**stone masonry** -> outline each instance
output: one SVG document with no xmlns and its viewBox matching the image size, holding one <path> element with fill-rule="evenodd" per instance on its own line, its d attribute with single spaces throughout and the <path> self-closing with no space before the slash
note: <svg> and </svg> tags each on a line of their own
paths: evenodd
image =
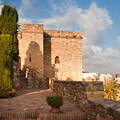
<svg viewBox="0 0 120 120">
<path fill-rule="evenodd" d="M 107 99 L 104 98 L 104 93 L 103 84 L 102 82 L 94 81 L 95 82 L 89 81 L 61 81 L 55 80 L 54 83 L 53 87 L 53 91 L 57 93 L 57 94 L 62 96 L 66 98 L 70 102 L 76 105 L 83 110 L 86 114 L 88 118 L 88 120 L 120 120 L 120 103 L 119 101 L 115 101 Z"/>
<path fill-rule="evenodd" d="M 20 71 L 18 63 L 15 61 L 13 61 L 13 87 L 17 89 L 20 87 Z"/>
<path fill-rule="evenodd" d="M 20 67 L 25 73 L 25 77 L 28 78 L 28 82 L 29 86 L 32 82 L 31 81 L 32 78 L 34 78 L 34 82 L 35 86 L 39 86 L 38 87 L 44 83 L 45 79 L 51 78 L 55 78 L 59 80 L 65 80 L 70 81 L 74 80 L 78 81 L 82 80 L 82 32 L 68 31 L 48 30 L 44 30 L 42 24 L 23 24 L 22 27 L 22 31 L 19 31 L 18 34 L 19 47 Z M 29 84 L 29 80 L 30 80 L 30 84 Z M 33 77 L 30 76 L 31 74 Z M 45 84 L 48 83 L 47 81 Z"/>
</svg>

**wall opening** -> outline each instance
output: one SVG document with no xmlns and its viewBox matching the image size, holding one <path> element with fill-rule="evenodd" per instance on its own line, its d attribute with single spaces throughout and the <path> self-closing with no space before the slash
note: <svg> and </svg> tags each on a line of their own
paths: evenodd
<svg viewBox="0 0 120 120">
<path fill-rule="evenodd" d="M 60 60 L 59 56 L 56 56 L 55 59 L 55 64 L 60 64 Z"/>
<path fill-rule="evenodd" d="M 31 62 L 31 54 L 29 54 L 29 62 Z"/>
</svg>

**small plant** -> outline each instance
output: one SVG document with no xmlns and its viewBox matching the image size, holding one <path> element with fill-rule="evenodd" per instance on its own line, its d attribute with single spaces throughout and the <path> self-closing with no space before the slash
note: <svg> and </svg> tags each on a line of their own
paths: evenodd
<svg viewBox="0 0 120 120">
<path fill-rule="evenodd" d="M 109 81 L 105 83 L 104 88 L 104 97 L 108 99 L 115 100 L 119 99 L 119 97 L 120 91 L 119 93 L 120 89 L 120 85 L 116 83 L 118 82 L 115 81 Z"/>
<path fill-rule="evenodd" d="M 60 96 L 49 96 L 48 95 L 47 100 L 48 105 L 54 108 L 58 108 L 63 105 L 63 98 Z"/>
</svg>

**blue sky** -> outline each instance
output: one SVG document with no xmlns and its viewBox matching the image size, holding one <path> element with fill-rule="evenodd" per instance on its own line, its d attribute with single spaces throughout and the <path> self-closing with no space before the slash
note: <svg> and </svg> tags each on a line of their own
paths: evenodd
<svg viewBox="0 0 120 120">
<path fill-rule="evenodd" d="M 18 10 L 19 16 L 19 23 L 21 24 L 25 23 L 44 24 L 44 28 L 47 29 L 70 30 L 71 31 L 81 31 L 83 34 L 83 69 L 90 72 L 109 73 L 120 73 L 120 29 L 119 31 L 120 25 L 120 12 L 119 14 L 120 8 L 120 0 L 0 0 L 0 12 L 2 7 L 4 3 L 10 5 L 14 7 Z"/>
</svg>

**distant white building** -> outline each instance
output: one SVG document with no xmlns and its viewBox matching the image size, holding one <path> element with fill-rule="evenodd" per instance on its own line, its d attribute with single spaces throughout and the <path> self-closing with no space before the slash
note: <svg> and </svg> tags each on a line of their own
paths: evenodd
<svg viewBox="0 0 120 120">
<path fill-rule="evenodd" d="M 98 74 L 96 73 L 82 73 L 82 78 L 85 80 L 98 80 Z"/>
<path fill-rule="evenodd" d="M 120 74 L 116 74 L 116 77 L 115 79 L 119 85 L 120 83 Z"/>
<path fill-rule="evenodd" d="M 99 80 L 105 82 L 106 82 L 110 80 L 114 80 L 114 78 L 113 74 L 99 74 Z"/>
<path fill-rule="evenodd" d="M 108 74 L 94 73 L 90 73 L 84 70 L 82 70 L 82 76 L 83 80 L 89 81 L 87 80 L 91 80 L 95 81 L 93 80 L 103 81 L 104 83 L 110 80 L 115 80 L 115 74 L 109 74 L 108 72 Z M 116 74 L 116 81 L 117 79 L 120 83 L 120 74 Z"/>
</svg>

